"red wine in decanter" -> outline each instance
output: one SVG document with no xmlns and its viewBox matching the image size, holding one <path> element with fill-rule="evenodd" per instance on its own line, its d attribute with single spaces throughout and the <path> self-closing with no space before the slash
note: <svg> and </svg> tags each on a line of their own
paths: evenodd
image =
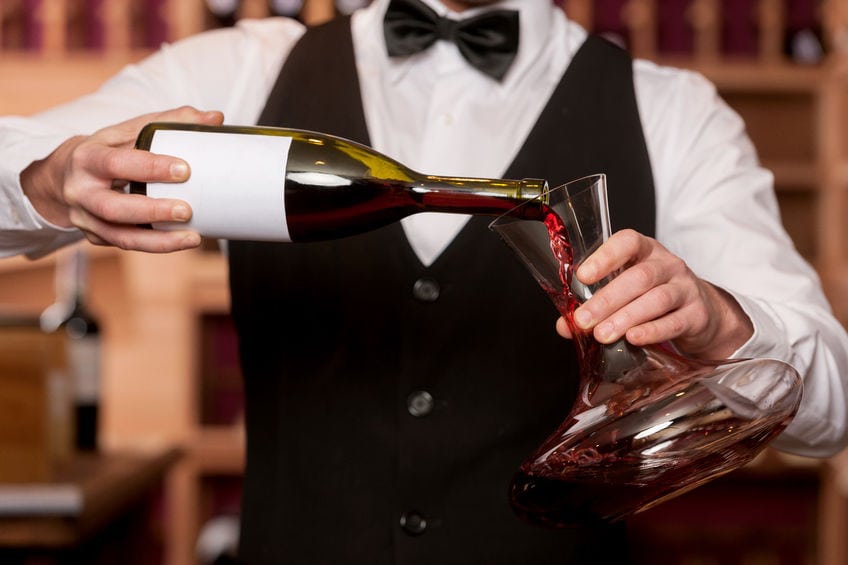
<svg viewBox="0 0 848 565">
<path fill-rule="evenodd" d="M 797 400 L 771 415 L 725 382 L 734 380 L 734 370 L 746 368 L 745 362 L 722 364 L 688 359 L 661 348 L 637 348 L 626 344 L 619 346 L 602 345 L 574 326 L 571 315 L 586 296 L 577 296 L 583 288 L 573 280 L 573 253 L 564 224 L 553 211 L 544 216 L 553 255 L 560 263 L 559 273 L 563 290 L 546 289 L 573 332 L 580 371 L 578 399 L 564 422 L 520 467 L 509 488 L 510 504 L 521 519 L 536 525 L 563 529 L 593 522 L 613 522 L 685 492 L 751 461 L 788 423 L 797 407 Z"/>
</svg>

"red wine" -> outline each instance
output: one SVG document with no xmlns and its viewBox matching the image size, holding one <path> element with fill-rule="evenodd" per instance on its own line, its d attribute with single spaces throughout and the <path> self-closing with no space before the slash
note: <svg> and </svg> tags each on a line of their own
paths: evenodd
<svg viewBox="0 0 848 565">
<path fill-rule="evenodd" d="M 776 436 L 782 428 L 774 429 L 770 424 L 757 426 L 754 422 L 728 418 L 714 432 L 744 431 L 748 428 L 756 428 L 741 442 L 737 442 L 715 451 L 689 451 L 671 458 L 631 457 L 619 458 L 612 454 L 605 455 L 597 452 L 571 454 L 578 461 L 582 458 L 593 463 L 588 467 L 583 467 L 578 463 L 567 462 L 562 468 L 551 468 L 548 475 L 538 474 L 538 469 L 527 469 L 528 465 L 523 466 L 513 479 L 510 489 L 510 501 L 514 510 L 522 519 L 535 525 L 554 528 L 566 528 L 594 522 L 616 522 L 637 511 L 643 511 L 673 497 L 677 496 L 750 462 L 763 446 Z M 715 469 L 726 469 L 717 474 Z"/>
<path fill-rule="evenodd" d="M 606 365 L 606 354 L 611 346 L 599 344 L 591 334 L 578 329 L 571 318 L 580 301 L 573 288 L 574 254 L 564 223 L 554 210 L 545 207 L 543 220 L 548 231 L 551 251 L 559 267 L 559 281 L 547 280 L 543 285 L 574 334 L 580 370 L 579 395 L 566 419 L 520 467 L 510 486 L 510 503 L 521 519 L 536 525 L 559 528 L 600 521 L 615 521 L 678 495 L 741 466 L 753 459 L 790 422 L 798 401 L 786 409 L 769 411 L 769 395 L 754 387 L 752 399 L 747 393 L 755 360 L 713 363 L 685 358 L 661 346 L 638 348 L 640 356 L 632 356 L 634 363 Z"/>
<path fill-rule="evenodd" d="M 153 123 L 146 126 L 138 136 L 137 148 L 184 158 L 191 166 L 191 178 L 184 183 L 131 183 L 131 192 L 156 197 L 178 198 L 187 201 L 193 209 L 193 219 L 187 224 L 157 224 L 154 228 L 191 228 L 208 237 L 297 242 L 339 238 L 375 229 L 418 212 L 444 212 L 498 216 L 520 203 L 533 199 L 542 204 L 548 183 L 537 179 L 512 180 L 433 176 L 418 173 L 364 145 L 321 133 L 265 127 Z M 539 216 L 538 205 L 524 206 L 525 214 Z"/>
</svg>

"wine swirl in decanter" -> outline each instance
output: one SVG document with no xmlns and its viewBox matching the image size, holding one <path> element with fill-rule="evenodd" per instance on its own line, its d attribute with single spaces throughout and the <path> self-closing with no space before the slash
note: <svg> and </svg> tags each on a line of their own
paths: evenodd
<svg viewBox="0 0 848 565">
<path fill-rule="evenodd" d="M 605 175 L 593 175 L 550 190 L 540 218 L 532 219 L 521 207 L 498 218 L 489 226 L 513 249 L 570 325 L 578 355 L 579 393 L 564 422 L 521 465 L 510 486 L 510 503 L 519 516 L 530 523 L 550 527 L 566 527 L 593 521 L 616 521 L 687 491 L 750 462 L 789 423 L 800 403 L 802 385 L 799 375 L 789 364 L 773 359 L 742 359 L 707 361 L 688 358 L 666 344 L 638 348 L 623 340 L 607 345 L 598 343 L 591 335 L 576 328 L 571 313 L 612 277 L 593 285 L 583 285 L 573 274 L 581 263 L 611 235 Z"/>
</svg>

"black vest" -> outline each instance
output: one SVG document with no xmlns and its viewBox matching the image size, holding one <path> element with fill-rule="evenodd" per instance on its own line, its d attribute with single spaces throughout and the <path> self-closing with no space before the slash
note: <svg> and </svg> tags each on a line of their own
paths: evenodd
<svg viewBox="0 0 848 565">
<path fill-rule="evenodd" d="M 512 514 L 506 496 L 516 467 L 563 421 L 576 391 L 574 348 L 555 333 L 556 310 L 529 274 L 487 225 L 492 218 L 472 218 L 448 249 L 428 268 L 419 263 L 399 223 L 343 240 L 305 244 L 231 242 L 229 250 L 233 314 L 239 334 L 246 393 L 247 463 L 243 502 L 241 556 L 248 563 L 441 564 L 588 563 L 587 553 L 600 562 L 622 558 L 621 536 L 610 538 L 610 530 L 546 530 L 525 525 Z M 590 38 L 578 53 L 505 177 L 547 178 L 553 185 L 597 172 L 607 173 L 614 228 L 631 227 L 650 235 L 654 228 L 653 182 L 633 89 L 630 57 L 602 40 Z M 310 30 L 289 55 L 260 119 L 262 124 L 323 131 L 368 144 L 347 17 Z M 408 403 L 422 390 L 433 398 L 431 413 L 412 416 Z M 410 510 L 427 519 L 422 532 L 399 525 Z"/>
</svg>

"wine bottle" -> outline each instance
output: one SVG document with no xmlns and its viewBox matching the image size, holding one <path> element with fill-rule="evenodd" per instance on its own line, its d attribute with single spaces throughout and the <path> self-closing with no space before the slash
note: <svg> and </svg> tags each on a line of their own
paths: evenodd
<svg viewBox="0 0 848 565">
<path fill-rule="evenodd" d="M 754 57 L 758 52 L 760 31 L 757 18 L 757 0 L 721 0 L 721 18 L 722 53 L 727 56 Z"/>
<path fill-rule="evenodd" d="M 206 0 L 207 15 L 211 17 L 216 27 L 230 27 L 236 24 L 237 19 L 237 13 L 241 3 L 240 0 Z"/>
<path fill-rule="evenodd" d="M 547 181 L 536 179 L 510 180 L 435 176 L 420 174 L 364 145 L 323 133 L 256 126 L 211 126 L 175 123 L 155 123 L 145 126 L 138 136 L 136 148 L 179 157 L 189 162 L 192 176 L 184 183 L 131 183 L 130 190 L 133 194 L 181 199 L 192 207 L 193 215 L 188 224 L 162 223 L 151 226 L 158 229 L 192 229 L 207 237 L 292 242 L 332 239 L 370 231 L 417 212 L 444 212 L 486 215 L 498 215 L 525 201 L 547 193 Z M 538 206 L 526 206 L 527 214 L 541 218 L 542 197 Z"/>
<path fill-rule="evenodd" d="M 817 0 L 784 0 L 784 5 L 786 21 L 784 32 L 784 54 L 790 58 L 794 63 L 811 65 L 820 63 L 825 55 L 821 17 L 821 2 Z"/>
<path fill-rule="evenodd" d="M 74 444 L 78 451 L 95 451 L 98 445 L 98 432 L 100 388 L 100 330 L 98 322 L 85 303 L 87 283 L 87 254 L 79 248 L 61 257 L 57 265 L 57 301 L 43 312 L 41 319 L 42 329 L 46 331 L 61 331 L 65 333 L 66 340 L 67 366 L 71 389 L 75 420 L 74 429 Z"/>
<path fill-rule="evenodd" d="M 631 40 L 629 27 L 624 15 L 628 0 L 596 0 L 593 3 L 594 24 L 593 31 L 623 49 L 629 49 Z"/>
<path fill-rule="evenodd" d="M 270 15 L 299 19 L 304 5 L 304 0 L 270 0 L 268 1 Z"/>
<path fill-rule="evenodd" d="M 369 5 L 372 0 L 335 0 L 336 13 L 343 15 L 350 15 L 355 11 Z"/>
</svg>

